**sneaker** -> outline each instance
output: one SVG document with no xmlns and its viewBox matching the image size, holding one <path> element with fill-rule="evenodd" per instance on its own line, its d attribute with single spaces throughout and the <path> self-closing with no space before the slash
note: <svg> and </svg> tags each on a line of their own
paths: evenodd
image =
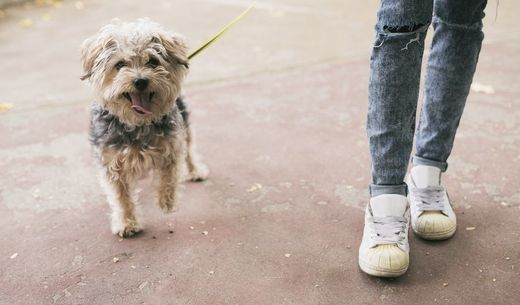
<svg viewBox="0 0 520 305">
<path fill-rule="evenodd" d="M 453 236 L 456 230 L 456 216 L 451 206 L 447 192 L 440 182 L 441 170 L 436 167 L 419 165 L 413 167 L 407 180 L 409 195 L 408 193 L 411 209 L 411 216 L 412 228 L 415 234 L 424 239 L 431 240 L 442 240 L 447 239 Z"/>
<path fill-rule="evenodd" d="M 367 206 L 365 214 L 365 224 L 363 236 L 359 251 L 359 265 L 362 271 L 372 276 L 385 277 L 396 277 L 402 275 L 407 271 L 409 264 L 409 254 L 408 233 L 410 214 L 406 196 L 390 194 L 376 196 L 372 198 Z"/>
</svg>

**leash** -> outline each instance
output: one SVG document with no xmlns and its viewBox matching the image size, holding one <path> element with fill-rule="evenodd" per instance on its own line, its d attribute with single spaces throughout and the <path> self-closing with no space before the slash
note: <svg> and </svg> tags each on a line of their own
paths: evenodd
<svg viewBox="0 0 520 305">
<path fill-rule="evenodd" d="M 218 39 L 226 32 L 232 27 L 254 7 L 255 3 L 254 1 L 251 5 L 232 21 L 219 32 L 197 49 L 191 53 L 188 57 L 188 59 L 191 59 L 205 49 L 215 41 Z"/>
</svg>

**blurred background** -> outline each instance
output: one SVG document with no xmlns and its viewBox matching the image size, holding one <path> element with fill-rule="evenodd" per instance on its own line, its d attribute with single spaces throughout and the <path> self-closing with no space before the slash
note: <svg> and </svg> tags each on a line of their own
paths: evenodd
<svg viewBox="0 0 520 305">
<path fill-rule="evenodd" d="M 365 127 L 368 73 L 378 1 L 316 0 L 258 0 L 255 9 L 220 39 L 192 60 L 184 92 L 193 109 L 193 120 L 202 159 L 211 169 L 210 179 L 203 183 L 182 185 L 179 213 L 165 216 L 156 208 L 149 180 L 144 180 L 138 204 L 145 231 L 135 238 L 122 240 L 109 233 L 108 206 L 95 178 L 97 174 L 88 143 L 88 109 L 93 96 L 86 83 L 80 81 L 79 51 L 82 41 L 115 18 L 126 20 L 147 17 L 184 36 L 193 51 L 251 4 L 247 0 L 106 1 L 24 1 L 0 0 L 0 224 L 0 304 L 417 304 L 516 304 L 520 294 L 520 178 L 520 30 L 517 25 L 520 3 L 512 0 L 490 1 L 486 10 L 484 46 L 445 180 L 459 217 L 459 231 L 453 239 L 439 244 L 411 238 L 411 268 L 405 276 L 394 280 L 373 279 L 358 272 L 357 255 L 370 176 Z"/>
</svg>

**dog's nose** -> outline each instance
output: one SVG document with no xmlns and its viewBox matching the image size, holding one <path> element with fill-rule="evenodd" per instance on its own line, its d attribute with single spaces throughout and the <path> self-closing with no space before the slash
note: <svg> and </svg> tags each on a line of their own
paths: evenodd
<svg viewBox="0 0 520 305">
<path fill-rule="evenodd" d="M 148 85 L 149 81 L 148 79 L 144 78 L 138 78 L 134 80 L 134 85 L 137 90 L 141 91 L 145 90 Z"/>
</svg>

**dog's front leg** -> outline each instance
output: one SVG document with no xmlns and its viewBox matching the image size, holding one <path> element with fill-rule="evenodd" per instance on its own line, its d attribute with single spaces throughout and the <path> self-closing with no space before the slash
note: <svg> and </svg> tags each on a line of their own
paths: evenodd
<svg viewBox="0 0 520 305">
<path fill-rule="evenodd" d="M 156 176 L 159 181 L 158 184 L 158 189 L 159 199 L 158 203 L 160 208 L 162 209 L 164 213 L 170 213 L 176 210 L 177 200 L 178 169 L 178 165 L 176 161 L 173 161 L 163 165 L 162 167 L 156 170 Z"/>
<path fill-rule="evenodd" d="M 206 180 L 208 176 L 209 172 L 207 166 L 200 162 L 197 155 L 195 151 L 195 144 L 193 132 L 190 126 L 188 124 L 186 132 L 186 147 L 187 145 L 186 161 L 188 172 L 187 180 L 198 182 Z"/>
<path fill-rule="evenodd" d="M 137 233 L 142 229 L 135 215 L 135 209 L 132 197 L 130 181 L 121 177 L 114 178 L 114 175 L 110 179 L 108 174 L 103 174 L 101 179 L 112 211 L 111 220 L 111 228 L 113 233 L 123 237 L 129 237 Z"/>
</svg>

